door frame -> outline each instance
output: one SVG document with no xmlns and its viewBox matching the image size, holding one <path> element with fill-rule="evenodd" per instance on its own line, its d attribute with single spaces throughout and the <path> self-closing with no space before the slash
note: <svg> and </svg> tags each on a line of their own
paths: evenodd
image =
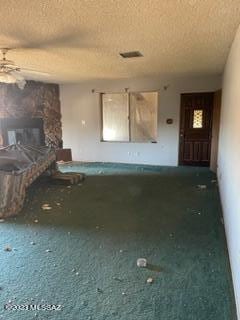
<svg viewBox="0 0 240 320">
<path fill-rule="evenodd" d="M 222 93 L 222 89 L 218 89 L 214 94 L 213 116 L 212 119 L 212 134 L 211 149 L 210 168 L 213 172 L 217 173 L 218 161 L 218 149 L 219 137 L 220 125 L 221 107 Z"/>
</svg>

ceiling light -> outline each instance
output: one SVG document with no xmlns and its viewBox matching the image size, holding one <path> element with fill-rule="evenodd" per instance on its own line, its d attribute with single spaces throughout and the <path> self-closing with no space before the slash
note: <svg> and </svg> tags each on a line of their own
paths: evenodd
<svg viewBox="0 0 240 320">
<path fill-rule="evenodd" d="M 8 83 L 16 83 L 16 81 L 17 81 L 15 77 L 10 73 L 2 72 L 1 70 L 0 75 L 0 82 L 6 83 L 10 84 Z"/>
<path fill-rule="evenodd" d="M 23 90 L 25 86 L 26 82 L 24 78 L 18 74 L 16 75 L 10 72 L 6 72 L 2 70 L 0 72 L 0 83 L 11 84 L 15 84 L 17 85 L 19 89 Z"/>
<path fill-rule="evenodd" d="M 118 53 L 124 58 L 130 58 L 143 57 L 143 54 L 141 52 L 137 51 L 132 51 L 128 52 Z"/>
</svg>

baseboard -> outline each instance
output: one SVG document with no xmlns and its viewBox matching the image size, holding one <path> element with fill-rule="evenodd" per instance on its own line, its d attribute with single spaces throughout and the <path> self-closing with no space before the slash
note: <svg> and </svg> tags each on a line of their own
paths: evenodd
<svg viewBox="0 0 240 320">
<path fill-rule="evenodd" d="M 232 273 L 233 285 L 234 292 L 235 298 L 236 307 L 237 315 L 237 319 L 240 320 L 240 298 L 239 293 L 240 295 L 239 291 L 240 285 L 237 280 L 237 277 L 235 277 L 235 272 L 233 271 L 232 264 L 233 264 L 231 258 L 229 254 L 230 260 L 230 264 Z"/>
</svg>

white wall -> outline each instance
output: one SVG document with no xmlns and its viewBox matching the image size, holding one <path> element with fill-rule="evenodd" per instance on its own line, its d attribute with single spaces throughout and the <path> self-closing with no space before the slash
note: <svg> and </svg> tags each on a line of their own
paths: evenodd
<svg viewBox="0 0 240 320">
<path fill-rule="evenodd" d="M 219 181 L 222 205 L 224 213 L 224 217 L 231 264 L 239 318 L 240 320 L 240 28 L 237 33 L 231 49 L 225 69 L 223 84 L 222 110 L 221 114 L 220 133 L 218 163 L 218 177 Z"/>
<path fill-rule="evenodd" d="M 81 161 L 98 161 L 163 165 L 175 166 L 178 162 L 179 127 L 180 105 L 180 93 L 189 92 L 212 91 L 219 89 L 221 86 L 221 80 L 220 76 L 207 77 L 185 77 L 172 79 L 167 77 L 163 78 L 128 79 L 114 80 L 102 80 L 85 83 L 73 84 L 64 84 L 60 86 L 64 147 L 72 149 L 73 159 Z M 158 144 L 146 143 L 124 143 L 100 142 L 100 130 L 101 126 L 100 119 L 99 95 L 91 92 L 92 88 L 98 91 L 116 92 L 121 91 L 125 88 L 129 88 L 132 91 L 151 90 L 160 89 L 159 99 L 158 140 Z M 166 125 L 166 118 L 173 118 L 174 121 L 172 125 Z M 169 85 L 168 91 L 163 89 L 164 85 Z"/>
</svg>

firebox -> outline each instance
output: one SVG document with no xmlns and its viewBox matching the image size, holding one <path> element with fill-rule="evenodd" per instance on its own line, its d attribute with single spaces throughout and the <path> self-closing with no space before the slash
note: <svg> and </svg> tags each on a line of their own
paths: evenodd
<svg viewBox="0 0 240 320">
<path fill-rule="evenodd" d="M 43 119 L 39 118 L 2 118 L 0 121 L 0 127 L 2 135 L 3 145 L 4 146 L 15 144 L 19 143 L 25 145 L 30 145 L 41 146 L 45 145 L 45 138 L 43 126 Z"/>
</svg>

